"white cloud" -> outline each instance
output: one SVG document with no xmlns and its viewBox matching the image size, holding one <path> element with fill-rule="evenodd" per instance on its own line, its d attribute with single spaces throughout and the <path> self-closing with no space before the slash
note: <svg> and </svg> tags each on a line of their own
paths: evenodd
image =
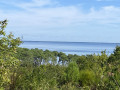
<svg viewBox="0 0 120 90">
<path fill-rule="evenodd" d="M 102 7 L 99 11 L 95 11 L 94 8 L 89 15 L 88 13 L 88 17 L 92 17 L 90 18 L 94 21 L 96 21 L 100 24 L 107 24 L 116 23 L 120 23 L 120 7 L 108 6 L 104 7 Z"/>
<path fill-rule="evenodd" d="M 59 40 L 63 41 L 64 40 L 69 41 L 73 40 L 74 41 L 92 41 L 101 41 L 101 42 L 109 40 L 110 43 L 112 38 L 113 43 L 114 42 L 119 42 L 118 38 L 119 38 L 120 18 L 120 7 L 112 6 L 105 6 L 100 8 L 96 10 L 96 8 L 94 7 L 90 8 L 88 12 L 84 12 L 83 7 L 79 6 L 73 6 L 75 5 L 69 6 L 65 6 L 59 5 L 59 3 L 58 2 L 54 2 L 50 0 L 33 0 L 30 2 L 16 2 L 12 2 L 15 0 L 11 0 L 11 2 L 6 2 L 9 0 L 4 0 L 3 3 L 11 7 L 12 6 L 17 8 L 2 9 L 0 7 L 0 20 L 3 20 L 7 18 L 9 20 L 8 27 L 9 27 L 7 30 L 8 32 L 11 31 L 16 35 L 14 36 L 23 36 L 25 40 L 57 40 L 55 41 Z M 68 39 L 65 38 L 69 37 L 68 38 Z M 22 0 L 17 0 L 20 1 Z M 105 33 L 107 34 L 102 34 Z M 111 38 L 106 38 L 109 37 Z"/>
<path fill-rule="evenodd" d="M 18 4 L 13 4 L 16 5 L 18 7 L 25 9 L 29 11 L 31 11 L 35 8 L 41 8 L 45 6 L 57 5 L 56 4 L 58 3 L 56 2 L 51 2 L 51 0 L 33 0 L 30 2 Z"/>
<path fill-rule="evenodd" d="M 113 25 L 113 27 L 115 26 L 114 23 L 120 23 L 120 7 L 111 6 L 107 6 L 103 7 L 98 10 L 96 10 L 93 8 L 90 9 L 90 12 L 86 13 L 82 12 L 83 11 L 79 8 L 81 7 L 73 6 L 57 6 L 58 3 L 54 2 L 50 1 L 52 0 L 32 0 L 31 2 L 23 3 L 8 3 L 25 10 L 22 11 L 10 12 L 7 13 L 3 12 L 5 10 L 0 10 L 0 17 L 3 18 L 8 19 L 10 23 L 9 26 L 20 27 L 31 27 L 48 28 L 64 27 L 77 26 L 88 25 L 92 23 L 102 25 Z M 44 9 L 44 6 L 49 5 L 49 6 L 53 5 L 53 2 L 55 6 L 56 4 L 56 7 L 45 7 Z M 34 8 L 37 6 L 38 6 L 38 8 Z M 7 1 L 6 3 L 8 4 Z"/>
</svg>

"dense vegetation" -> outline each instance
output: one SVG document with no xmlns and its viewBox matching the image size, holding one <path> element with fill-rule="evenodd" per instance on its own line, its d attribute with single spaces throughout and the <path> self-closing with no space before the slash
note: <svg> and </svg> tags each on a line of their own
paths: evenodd
<svg viewBox="0 0 120 90">
<path fill-rule="evenodd" d="M 120 47 L 117 46 L 115 50 L 114 49 L 114 53 L 109 56 L 104 52 L 106 51 L 102 51 L 100 55 L 92 54 L 94 55 L 84 55 L 80 56 L 71 54 L 67 55 L 65 53 L 54 51 L 45 50 L 45 51 L 35 48 L 37 49 L 30 49 L 17 47 L 22 43 L 20 39 L 21 38 L 14 38 L 14 37 L 11 33 L 7 36 L 4 30 L 7 24 L 7 23 L 6 19 L 5 21 L 0 21 L 0 73 L 0 90 L 119 90 L 120 88 Z"/>
</svg>

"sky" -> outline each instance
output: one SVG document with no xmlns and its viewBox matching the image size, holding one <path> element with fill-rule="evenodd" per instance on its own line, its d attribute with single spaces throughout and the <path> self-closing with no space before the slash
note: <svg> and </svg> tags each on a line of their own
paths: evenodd
<svg viewBox="0 0 120 90">
<path fill-rule="evenodd" d="M 8 20 L 8 24 L 6 30 L 7 33 L 11 32 L 16 36 L 14 37 L 19 37 L 24 41 L 58 41 L 79 42 L 105 42 L 120 43 L 120 0 L 0 0 L 0 21 L 7 19 Z"/>
</svg>

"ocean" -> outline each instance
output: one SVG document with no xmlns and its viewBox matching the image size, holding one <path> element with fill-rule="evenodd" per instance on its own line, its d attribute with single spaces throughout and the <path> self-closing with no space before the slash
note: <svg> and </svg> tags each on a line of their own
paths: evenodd
<svg viewBox="0 0 120 90">
<path fill-rule="evenodd" d="M 47 49 L 51 51 L 54 51 L 63 52 L 67 54 L 75 54 L 80 55 L 95 54 L 100 54 L 102 50 L 103 51 L 106 50 L 106 54 L 111 55 L 109 54 L 113 53 L 114 50 L 116 46 L 120 46 L 120 43 L 106 43 L 90 42 L 65 42 L 49 41 L 23 41 L 23 42 L 20 46 L 20 47 L 32 49 L 33 48 L 37 48 L 45 50 Z"/>
</svg>

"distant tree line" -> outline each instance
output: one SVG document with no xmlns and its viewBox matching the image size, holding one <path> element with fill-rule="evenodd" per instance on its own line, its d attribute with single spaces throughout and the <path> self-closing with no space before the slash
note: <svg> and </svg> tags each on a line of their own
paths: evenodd
<svg viewBox="0 0 120 90">
<path fill-rule="evenodd" d="M 119 90 L 120 88 L 120 47 L 118 46 L 117 46 L 112 54 L 108 56 L 105 51 L 102 51 L 101 54 L 81 55 L 81 56 L 74 54 L 75 55 L 70 54 L 66 55 L 65 53 L 61 52 L 45 50 L 45 51 L 36 48 L 34 49 L 23 48 L 17 47 L 22 43 L 20 39 L 21 38 L 14 38 L 14 37 L 11 33 L 7 36 L 4 29 L 6 27 L 7 23 L 6 19 L 5 21 L 0 21 L 0 90 Z"/>
</svg>

